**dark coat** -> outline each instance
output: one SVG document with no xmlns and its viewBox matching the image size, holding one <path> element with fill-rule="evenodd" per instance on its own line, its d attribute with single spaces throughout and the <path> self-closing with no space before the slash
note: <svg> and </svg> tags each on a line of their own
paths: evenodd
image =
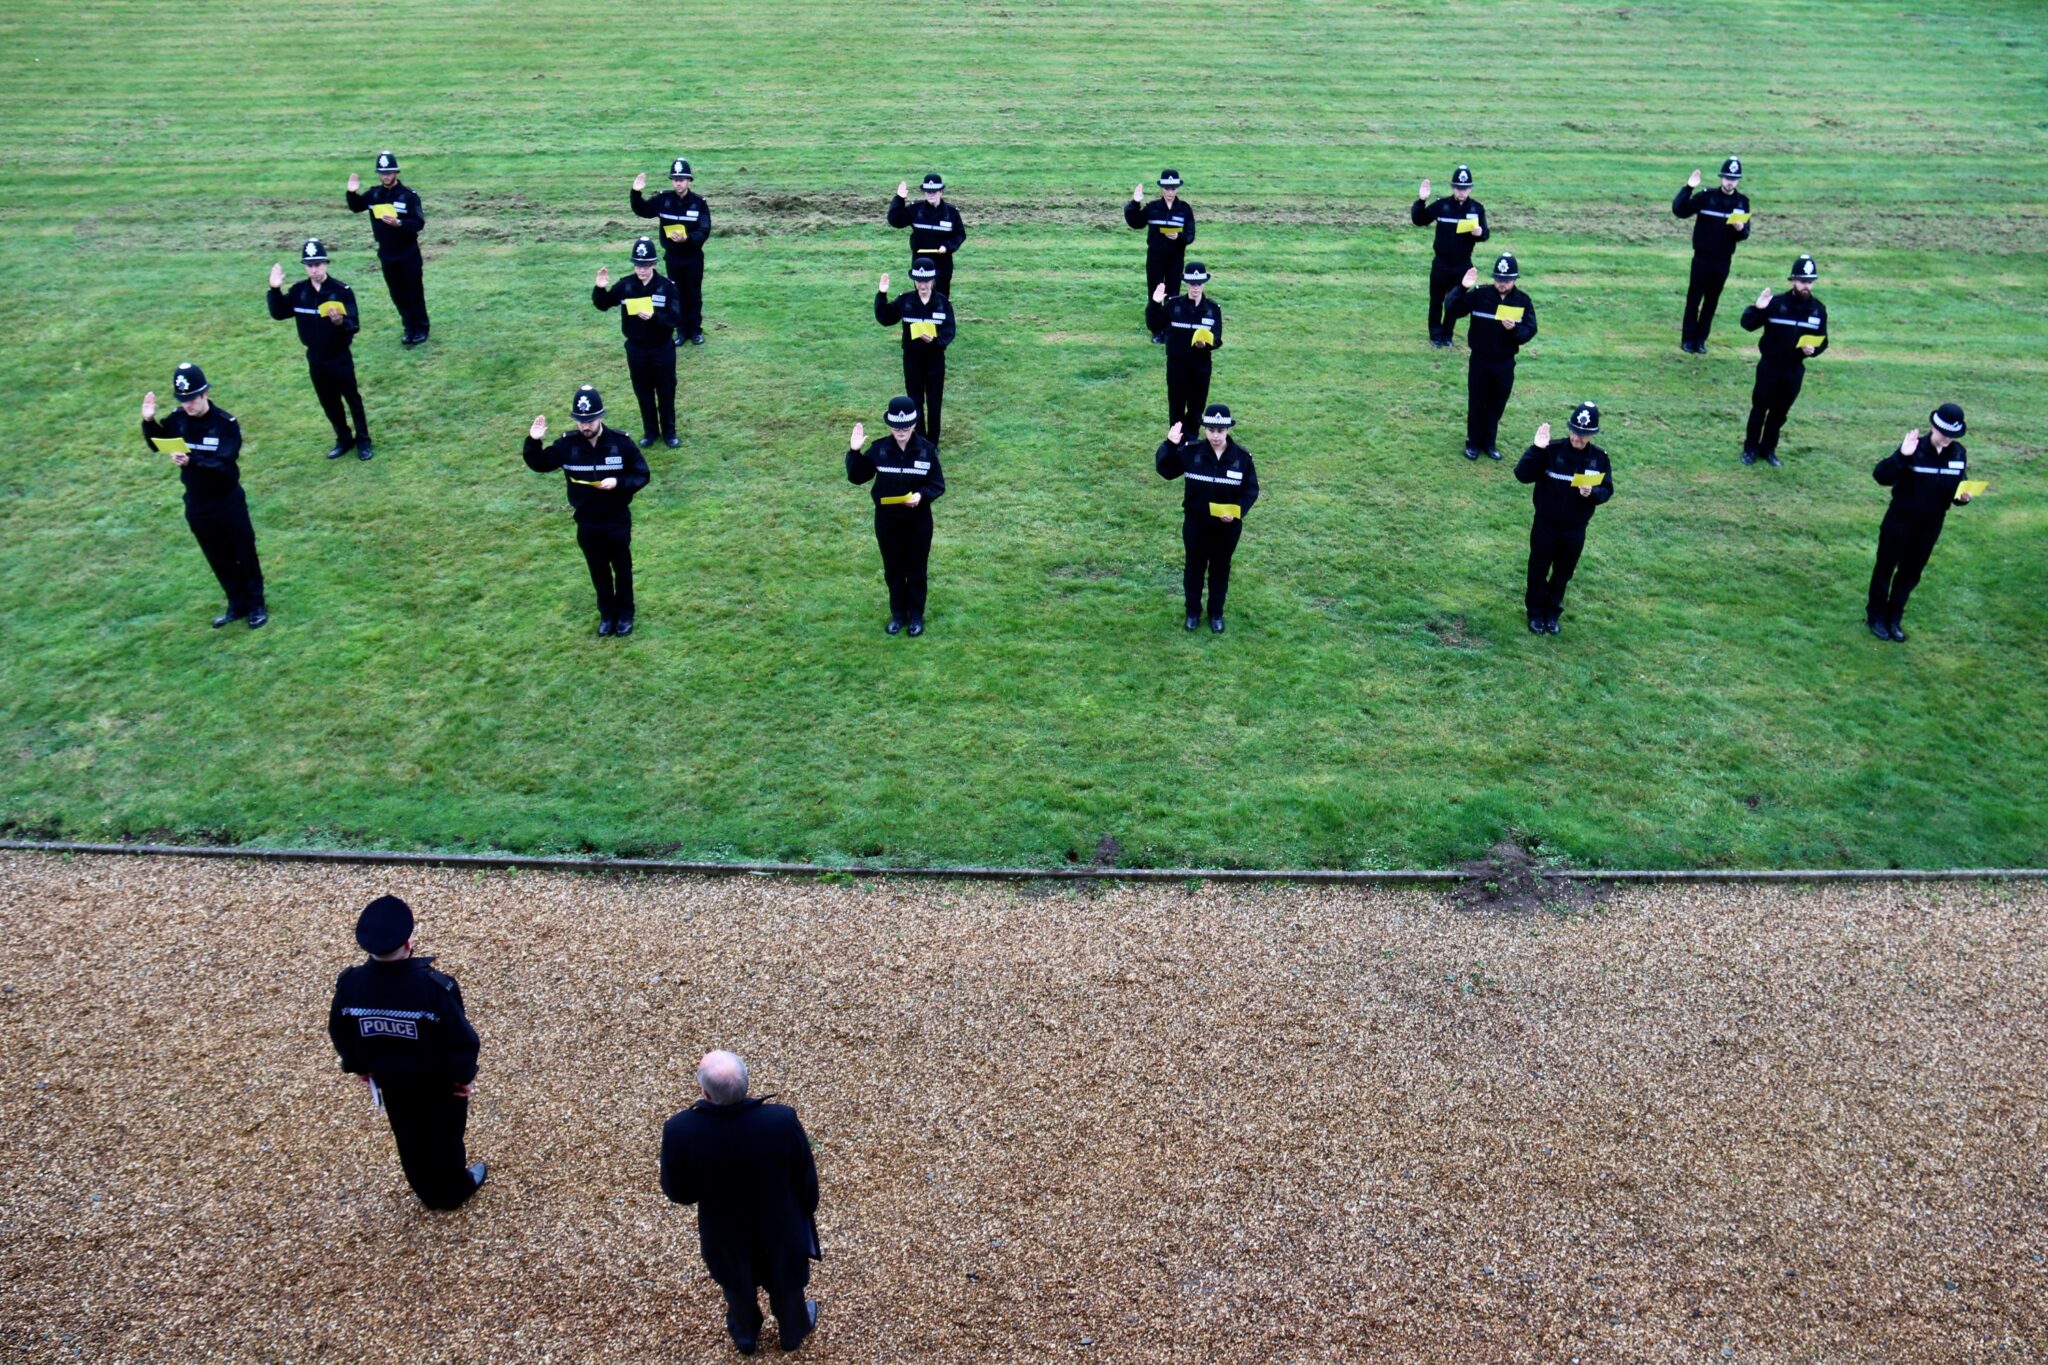
<svg viewBox="0 0 2048 1365">
<path fill-rule="evenodd" d="M 661 1188 L 671 1202 L 699 1205 L 700 1244 L 706 1265 L 714 1279 L 738 1278 L 774 1290 L 806 1285 L 810 1259 L 820 1254 L 814 1219 L 819 1199 L 818 1178 L 809 1139 L 792 1108 L 757 1097 L 722 1106 L 702 1100 L 668 1120 L 663 1129 L 660 1165 Z"/>
</svg>

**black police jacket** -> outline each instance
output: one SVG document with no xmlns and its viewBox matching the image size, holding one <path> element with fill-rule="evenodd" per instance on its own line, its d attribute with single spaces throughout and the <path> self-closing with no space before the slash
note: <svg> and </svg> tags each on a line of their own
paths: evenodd
<svg viewBox="0 0 2048 1365">
<path fill-rule="evenodd" d="M 1823 337 L 1813 355 L 1824 354 L 1832 341 L 1827 336 L 1827 310 L 1817 297 L 1810 294 L 1802 298 L 1790 288 L 1774 295 L 1767 307 L 1759 308 L 1753 304 L 1745 308 L 1740 319 L 1741 328 L 1748 331 L 1762 330 L 1758 349 L 1763 361 L 1782 366 L 1803 366 L 1805 356 L 1797 345 L 1801 337 Z"/>
<path fill-rule="evenodd" d="M 1197 231 L 1194 209 L 1186 200 L 1178 197 L 1170 207 L 1163 197 L 1141 205 L 1135 201 L 1126 201 L 1124 210 L 1126 225 L 1133 230 L 1142 229 L 1147 233 L 1146 242 L 1148 253 L 1179 258 L 1195 240 Z"/>
<path fill-rule="evenodd" d="M 330 1009 L 329 1032 L 345 1073 L 411 1079 L 446 1079 L 452 1087 L 470 1083 L 476 1078 L 479 1040 L 465 1015 L 460 989 L 453 978 L 431 967 L 432 958 L 410 957 L 387 962 L 371 959 L 340 973 Z"/>
<path fill-rule="evenodd" d="M 808 1282 L 809 1260 L 822 1254 L 814 1225 L 820 1189 L 811 1144 L 794 1110 L 763 1096 L 717 1106 L 704 1099 L 671 1117 L 663 1126 L 659 1169 L 662 1192 L 675 1204 L 697 1204 L 700 1246 L 708 1271 L 719 1280 L 741 1278 L 772 1291 L 796 1288 Z"/>
<path fill-rule="evenodd" d="M 177 406 L 141 423 L 145 439 L 171 437 L 184 440 L 189 447 L 189 462 L 179 468 L 187 508 L 198 512 L 214 506 L 224 509 L 246 503 L 239 480 L 238 459 L 243 437 L 236 419 L 217 404 L 212 404 L 204 415 L 194 418 Z"/>
<path fill-rule="evenodd" d="M 1930 437 L 1921 441 L 1911 456 L 1898 449 L 1873 467 L 1873 480 L 1892 489 L 1890 508 L 1921 522 L 1942 523 L 1950 506 L 1954 504 L 1959 484 L 1968 477 L 1967 455 L 1962 441 L 1952 441 L 1945 451 L 1936 451 Z"/>
<path fill-rule="evenodd" d="M 966 236 L 964 222 L 954 207 L 943 199 L 936 206 L 919 199 L 912 204 L 900 196 L 892 196 L 887 220 L 890 227 L 898 229 L 909 227 L 912 253 L 932 253 L 942 249 L 946 253 L 957 253 Z"/>
<path fill-rule="evenodd" d="M 1749 237 L 1751 224 L 1745 221 L 1733 229 L 1728 222 L 1729 214 L 1738 212 L 1746 214 L 1751 210 L 1748 199 L 1740 193 L 1724 193 L 1717 184 L 1714 188 L 1695 191 L 1682 185 L 1672 203 L 1672 213 L 1679 218 L 1694 217 L 1693 247 L 1696 257 L 1725 262 L 1732 258 L 1737 244 Z"/>
<path fill-rule="evenodd" d="M 387 188 L 381 182 L 362 192 L 346 192 L 346 203 L 351 212 L 367 212 L 373 205 L 389 203 L 397 208 L 397 217 L 393 222 L 373 215 L 372 226 L 380 260 L 402 260 L 418 253 L 418 235 L 426 220 L 420 198 L 414 191 L 398 182 Z"/>
<path fill-rule="evenodd" d="M 639 348 L 675 348 L 675 330 L 680 324 L 680 301 L 672 281 L 655 272 L 644 284 L 635 273 L 629 273 L 608 287 L 593 286 L 591 298 L 594 306 L 600 311 L 621 307 L 621 332 L 628 346 Z M 636 298 L 652 299 L 652 316 L 643 317 L 623 308 L 623 301 Z"/>
<path fill-rule="evenodd" d="M 1261 493 L 1251 455 L 1233 439 L 1228 439 L 1221 457 L 1214 452 L 1205 436 L 1177 444 L 1163 440 L 1155 454 L 1155 468 L 1164 479 L 1182 478 L 1184 483 L 1184 511 L 1209 514 L 1210 503 L 1236 505 L 1240 516 L 1249 511 Z"/>
<path fill-rule="evenodd" d="M 1198 304 L 1187 294 L 1169 295 L 1163 303 L 1147 302 L 1146 324 L 1152 331 L 1164 333 L 1167 353 L 1173 356 L 1193 355 L 1203 357 L 1223 344 L 1223 318 L 1220 306 L 1207 292 Z M 1195 333 L 1202 328 L 1208 328 L 1212 339 L 1207 347 L 1194 346 Z"/>
<path fill-rule="evenodd" d="M 649 482 L 650 470 L 638 445 L 622 431 L 606 425 L 594 443 L 573 428 L 546 447 L 530 435 L 524 440 L 523 457 L 527 465 L 536 472 L 563 471 L 568 501 L 578 524 L 615 529 L 630 525 L 630 503 L 633 496 Z M 617 487 L 609 491 L 595 486 L 606 478 L 616 478 Z"/>
<path fill-rule="evenodd" d="M 876 291 L 874 311 L 877 324 L 886 326 L 901 323 L 901 340 L 905 350 L 944 350 L 955 336 L 956 322 L 948 299 L 934 288 L 928 301 L 920 301 L 914 288 L 891 300 L 881 291 Z M 913 340 L 910 325 L 916 322 L 932 322 L 936 328 L 936 336 L 930 340 Z"/>
<path fill-rule="evenodd" d="M 638 190 L 631 190 L 631 208 L 638 217 L 659 219 L 661 243 L 666 254 L 673 256 L 699 255 L 711 229 L 711 214 L 705 199 L 694 191 L 679 195 L 672 188 L 648 199 Z"/>
<path fill-rule="evenodd" d="M 1491 282 L 1482 281 L 1471 291 L 1455 285 L 1446 294 L 1443 307 L 1445 323 L 1467 314 L 1474 320 L 1467 332 L 1472 361 L 1513 361 L 1520 347 L 1533 339 L 1537 332 L 1537 321 L 1532 301 L 1516 286 L 1502 296 Z M 1521 319 L 1511 328 L 1502 327 L 1496 310 L 1504 305 L 1523 309 Z"/>
<path fill-rule="evenodd" d="M 316 363 L 341 361 L 348 358 L 352 341 L 360 325 L 356 299 L 350 287 L 330 274 L 318 288 L 311 280 L 303 278 L 284 289 L 272 288 L 267 293 L 268 311 L 274 320 L 295 319 L 299 339 L 306 348 L 309 361 Z M 343 322 L 337 326 L 321 313 L 322 306 L 341 304 Z"/>
<path fill-rule="evenodd" d="M 1540 518 L 1567 526 L 1584 528 L 1597 508 L 1612 497 L 1614 489 L 1611 466 L 1606 452 L 1591 441 L 1582 449 L 1573 450 L 1568 439 L 1552 442 L 1546 447 L 1528 446 L 1514 468 L 1515 479 L 1534 485 L 1532 492 L 1535 511 Z M 1571 482 L 1574 476 L 1600 471 L 1607 476 L 1585 496 Z"/>
<path fill-rule="evenodd" d="M 1411 221 L 1417 227 L 1435 227 L 1434 254 L 1439 264 L 1469 266 L 1474 246 L 1490 236 L 1484 209 L 1477 199 L 1469 198 L 1461 205 L 1454 197 L 1447 196 L 1430 203 L 1419 197 L 1411 207 Z M 1473 233 L 1458 233 L 1457 224 L 1466 217 L 1476 217 L 1479 229 Z"/>
<path fill-rule="evenodd" d="M 871 483 L 871 496 L 876 506 L 885 513 L 928 514 L 933 502 L 946 491 L 938 451 L 927 439 L 913 431 L 906 445 L 899 447 L 893 432 L 873 441 L 865 452 L 851 447 L 846 454 L 847 480 L 855 484 Z M 916 491 L 923 499 L 916 509 L 890 500 Z"/>
</svg>

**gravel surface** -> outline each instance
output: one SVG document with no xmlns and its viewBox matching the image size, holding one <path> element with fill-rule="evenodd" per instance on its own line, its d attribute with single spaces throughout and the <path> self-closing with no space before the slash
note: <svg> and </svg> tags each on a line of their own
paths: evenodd
<svg viewBox="0 0 2048 1365">
<path fill-rule="evenodd" d="M 2048 887 L 2024 885 L 1625 889 L 1571 916 L 1473 914 L 1428 891 L 1027 887 L 445 872 L 0 854 L 0 1172 L 0 1358 L 609 1361 L 725 1358 L 718 1296 L 696 1257 L 694 1213 L 665 1204 L 655 1184 L 658 1132 L 706 1047 L 733 1046 L 810 1127 L 823 1180 L 822 1328 L 799 1359 L 1963 1361 L 2048 1355 L 2048 1123 Z M 460 978 L 485 1047 L 469 1137 L 492 1183 L 459 1213 L 425 1213 L 408 1195 L 382 1120 L 333 1064 L 324 1013 L 360 905 L 386 889 L 406 895 L 421 919 L 421 948 Z"/>
</svg>

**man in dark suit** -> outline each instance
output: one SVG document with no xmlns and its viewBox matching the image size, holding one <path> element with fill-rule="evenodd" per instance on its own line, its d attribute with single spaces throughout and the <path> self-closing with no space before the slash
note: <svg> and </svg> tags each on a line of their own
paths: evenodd
<svg viewBox="0 0 2048 1365">
<path fill-rule="evenodd" d="M 707 1268 L 726 1296 L 728 1329 L 739 1352 L 751 1355 L 757 1348 L 762 1316 L 757 1295 L 766 1288 L 785 1352 L 797 1348 L 817 1324 L 818 1304 L 804 1297 L 811 1259 L 821 1256 L 814 1219 L 820 1193 L 810 1142 L 792 1107 L 770 1103 L 770 1096 L 749 1097 L 746 1063 L 730 1051 L 707 1052 L 696 1070 L 699 1101 L 669 1119 L 663 1129 L 660 1163 L 661 1189 L 672 1202 L 699 1205 L 700 1246 Z"/>
</svg>

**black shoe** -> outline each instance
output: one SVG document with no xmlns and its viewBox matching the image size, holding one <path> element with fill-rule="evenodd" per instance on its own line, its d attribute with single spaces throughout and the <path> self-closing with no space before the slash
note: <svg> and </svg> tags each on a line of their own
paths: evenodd
<svg viewBox="0 0 2048 1365">
<path fill-rule="evenodd" d="M 734 1343 L 736 1352 L 743 1356 L 753 1356 L 758 1349 L 758 1341 L 745 1341 L 735 1338 Z"/>
<path fill-rule="evenodd" d="M 1889 621 L 1879 617 L 1873 613 L 1866 611 L 1866 625 L 1872 635 L 1878 640 L 1890 641 Z"/>
<path fill-rule="evenodd" d="M 634 618 L 630 616 L 623 616 L 616 619 L 613 632 L 614 636 L 622 638 L 632 633 L 634 628 Z"/>
<path fill-rule="evenodd" d="M 1782 467 L 1782 462 L 1774 450 L 1766 453 L 1762 456 L 1764 461 L 1769 467 L 1776 468 Z"/>
<path fill-rule="evenodd" d="M 483 1162 L 478 1162 L 470 1165 L 466 1168 L 467 1172 L 472 1178 L 474 1183 L 472 1193 L 476 1190 L 481 1188 L 488 1178 L 488 1164 Z"/>
<path fill-rule="evenodd" d="M 1757 462 L 1758 456 L 1754 448 L 1749 446 L 1744 446 L 1741 456 L 1741 463 L 1745 466 L 1752 466 Z"/>
<path fill-rule="evenodd" d="M 1163 345 L 1165 341 L 1163 334 L 1155 332 L 1151 334 L 1151 341 L 1155 344 Z"/>
<path fill-rule="evenodd" d="M 1888 621 L 1888 633 L 1890 641 L 1902 643 L 1907 640 L 1907 634 L 1902 630 L 1901 617 L 1895 616 Z"/>
<path fill-rule="evenodd" d="M 1477 447 L 1468 443 L 1464 448 L 1463 453 L 1465 458 L 1469 461 L 1476 461 L 1479 457 L 1479 451 Z"/>
<path fill-rule="evenodd" d="M 892 615 L 885 627 L 885 632 L 890 635 L 898 634 L 902 630 L 905 619 L 900 615 Z"/>
<path fill-rule="evenodd" d="M 372 444 L 368 439 L 359 440 L 356 447 L 357 458 L 361 461 L 367 461 L 372 459 L 374 455 Z"/>
<path fill-rule="evenodd" d="M 1199 625 L 1199 613 L 1190 612 L 1185 616 L 1184 629 L 1191 632 L 1197 630 Z"/>
<path fill-rule="evenodd" d="M 1492 447 L 1488 447 L 1485 453 L 1492 461 L 1500 461 L 1502 458 L 1501 452 L 1496 448 Z"/>
<path fill-rule="evenodd" d="M 1704 356 L 1708 353 L 1708 349 L 1704 340 L 1694 343 L 1694 354 Z"/>
<path fill-rule="evenodd" d="M 223 613 L 212 619 L 211 624 L 214 629 L 219 629 L 246 615 L 241 610 L 230 607 Z M 1192 628 L 1192 618 L 1190 618 L 1190 628 Z"/>
<path fill-rule="evenodd" d="M 408 331 L 401 338 L 401 345 L 409 348 L 419 344 L 424 338 L 420 333 Z"/>
<path fill-rule="evenodd" d="M 1530 633 L 1541 635 L 1546 631 L 1545 617 L 1531 613 L 1528 617 L 1528 628 Z"/>
<path fill-rule="evenodd" d="M 601 637 L 607 637 L 613 634 L 615 628 L 613 620 L 609 617 L 602 617 L 597 633 Z"/>
<path fill-rule="evenodd" d="M 353 450 L 356 444 L 354 438 L 338 439 L 336 444 L 326 452 L 325 458 L 330 460 L 337 459 Z"/>
<path fill-rule="evenodd" d="M 921 616 L 911 616 L 906 629 L 906 633 L 913 637 L 921 636 L 925 630 L 924 622 Z"/>
<path fill-rule="evenodd" d="M 666 445 L 671 449 L 680 448 L 682 443 L 678 435 L 670 434 L 663 438 Z"/>
<path fill-rule="evenodd" d="M 691 335 L 689 339 L 691 345 L 701 346 L 705 344 L 706 340 L 705 334 L 700 331 Z"/>
<path fill-rule="evenodd" d="M 797 1350 L 815 1329 L 819 1316 L 820 1306 L 817 1300 L 806 1300 L 805 1305 L 807 1322 L 803 1330 L 794 1340 L 782 1342 L 781 1349 L 786 1352 Z"/>
<path fill-rule="evenodd" d="M 1561 633 L 1561 619 L 1558 615 L 1554 614 L 1545 619 L 1545 631 L 1553 635 Z"/>
<path fill-rule="evenodd" d="M 263 607 L 259 606 L 252 609 L 248 614 L 247 620 L 248 628 L 252 630 L 260 628 L 267 622 L 268 618 L 267 610 Z M 1897 638 L 1903 639 L 1903 635 L 1899 635 Z"/>
<path fill-rule="evenodd" d="M 655 434 L 644 434 L 639 440 L 638 445 L 643 449 L 651 448 L 658 438 Z"/>
<path fill-rule="evenodd" d="M 1220 615 L 1211 615 L 1208 620 L 1209 627 L 1212 633 L 1220 634 L 1225 632 L 1225 619 Z"/>
</svg>

